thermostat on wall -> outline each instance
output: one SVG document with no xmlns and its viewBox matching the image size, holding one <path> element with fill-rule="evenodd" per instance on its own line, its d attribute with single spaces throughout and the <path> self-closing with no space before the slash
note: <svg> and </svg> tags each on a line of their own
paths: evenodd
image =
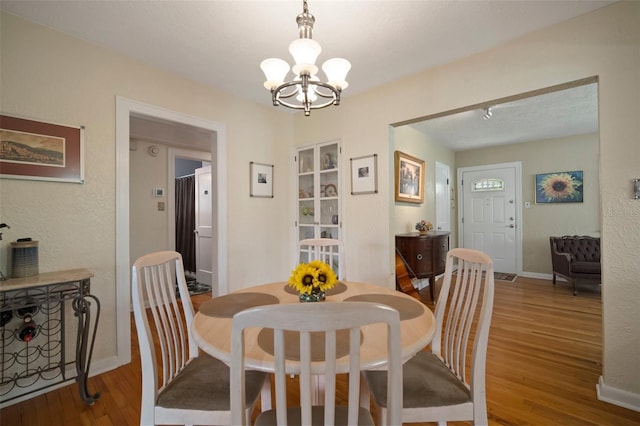
<svg viewBox="0 0 640 426">
<path fill-rule="evenodd" d="M 153 191 L 153 196 L 156 197 L 164 197 L 164 189 L 162 188 L 154 188 Z"/>
</svg>

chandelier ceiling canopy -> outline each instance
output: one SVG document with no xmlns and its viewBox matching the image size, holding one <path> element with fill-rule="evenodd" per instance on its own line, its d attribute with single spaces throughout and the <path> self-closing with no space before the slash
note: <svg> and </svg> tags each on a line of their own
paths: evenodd
<svg viewBox="0 0 640 426">
<path fill-rule="evenodd" d="M 266 77 L 264 87 L 271 91 L 273 106 L 283 105 L 290 108 L 304 110 L 305 116 L 309 116 L 311 110 L 339 104 L 341 91 L 348 87 L 346 76 L 351 67 L 350 62 L 342 58 L 332 58 L 323 63 L 322 68 L 327 78 L 325 83 L 317 77 L 318 68 L 314 63 L 322 50 L 320 44 L 311 38 L 315 18 L 308 10 L 307 1 L 303 0 L 303 13 L 297 16 L 299 38 L 293 41 L 289 46 L 289 51 L 293 57 L 295 64 L 291 69 L 294 75 L 293 80 L 285 81 L 290 68 L 286 61 L 276 58 L 265 59 L 260 65 Z"/>
</svg>

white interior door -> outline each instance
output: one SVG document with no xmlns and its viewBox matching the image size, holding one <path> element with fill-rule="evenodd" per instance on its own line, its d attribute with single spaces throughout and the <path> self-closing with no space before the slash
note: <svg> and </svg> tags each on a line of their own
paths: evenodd
<svg viewBox="0 0 640 426">
<path fill-rule="evenodd" d="M 516 167 L 512 165 L 495 165 L 494 168 L 466 168 L 459 171 L 460 188 L 459 193 L 463 194 L 461 210 L 462 214 L 461 219 L 461 247 L 476 249 L 486 253 L 494 260 L 494 268 L 495 272 L 517 273 L 517 255 L 519 251 L 517 245 L 518 227 L 517 214 L 516 181 L 518 183 Z"/>
<path fill-rule="evenodd" d="M 435 162 L 435 206 L 436 210 L 435 215 L 435 230 L 447 231 L 451 231 L 450 218 L 451 205 L 450 194 L 450 169 L 448 165 L 443 163 Z"/>
<path fill-rule="evenodd" d="M 212 193 L 211 166 L 195 169 L 195 223 L 196 229 L 194 230 L 196 238 L 196 279 L 200 283 L 212 285 L 212 255 L 213 241 L 212 237 L 213 233 L 212 224 Z"/>
</svg>

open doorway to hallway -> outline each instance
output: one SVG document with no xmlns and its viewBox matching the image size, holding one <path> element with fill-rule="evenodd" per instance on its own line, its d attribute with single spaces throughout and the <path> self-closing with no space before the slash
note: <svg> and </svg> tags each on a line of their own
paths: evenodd
<svg viewBox="0 0 640 426">
<path fill-rule="evenodd" d="M 211 209 L 211 222 L 214 226 L 216 244 L 211 253 L 214 275 L 214 295 L 224 294 L 228 291 L 227 276 L 227 225 L 226 210 L 221 206 L 226 206 L 227 191 L 226 152 L 226 125 L 211 121 L 117 96 L 116 101 L 116 266 L 117 319 L 117 356 L 119 365 L 128 363 L 131 359 L 130 293 L 131 283 L 130 273 L 131 267 L 130 232 L 135 225 L 130 219 L 130 205 L 131 201 L 130 186 L 130 146 L 136 132 L 134 125 L 139 117 L 177 127 L 184 126 L 209 132 L 209 137 L 201 148 L 211 154 L 215 171 L 212 175 L 212 200 L 216 200 L 215 207 Z M 162 208 L 160 199 L 148 203 L 149 212 Z M 163 138 L 175 130 L 167 127 L 166 132 L 155 137 Z M 167 174 L 161 185 L 167 186 Z M 168 229 L 167 220 L 160 229 Z M 163 247 L 168 247 L 166 236 Z M 166 160 L 164 170 L 168 169 Z"/>
</svg>

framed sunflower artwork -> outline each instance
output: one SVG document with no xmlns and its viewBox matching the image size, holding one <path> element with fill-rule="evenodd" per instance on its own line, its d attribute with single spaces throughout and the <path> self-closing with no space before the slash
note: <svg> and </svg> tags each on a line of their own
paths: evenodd
<svg viewBox="0 0 640 426">
<path fill-rule="evenodd" d="M 583 202 L 583 171 L 565 171 L 563 172 L 558 172 L 541 174 L 537 174 L 535 180 L 535 200 L 536 204 L 572 203 L 579 203 Z"/>
</svg>

